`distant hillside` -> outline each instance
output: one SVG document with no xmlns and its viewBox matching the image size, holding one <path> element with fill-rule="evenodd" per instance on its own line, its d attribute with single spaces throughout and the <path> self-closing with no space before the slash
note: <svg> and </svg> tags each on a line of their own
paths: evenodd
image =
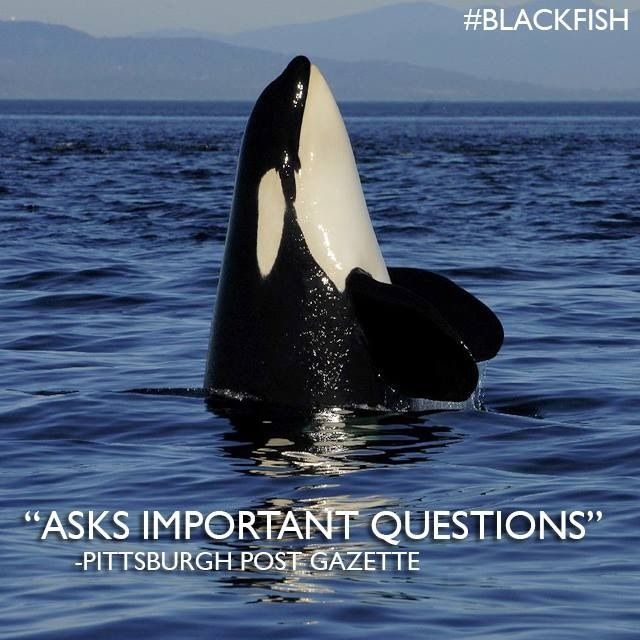
<svg viewBox="0 0 640 640">
<path fill-rule="evenodd" d="M 468 73 L 479 77 L 526 82 L 559 88 L 619 90 L 637 89 L 640 85 L 640 11 L 630 14 L 630 31 L 598 32 L 500 32 L 464 31 L 462 11 L 424 2 L 415 2 L 387 6 L 353 15 L 310 23 L 281 26 L 241 33 L 229 38 L 229 42 L 287 53 L 304 49 L 312 55 L 350 61 L 377 60 L 383 59 Z M 532 11 L 546 6 L 598 8 L 588 0 L 557 0 L 550 4 L 541 0 L 523 5 Z M 513 17 L 519 6 L 507 10 Z"/>
<path fill-rule="evenodd" d="M 156 37 L 96 38 L 68 27 L 31 22 L 0 22 L 0 98 L 89 99 L 169 99 L 202 100 L 254 99 L 269 80 L 279 73 L 289 60 L 290 55 L 247 48 L 202 38 L 182 37 Z M 398 62 L 367 61 L 363 62 L 342 62 L 320 58 L 315 59 L 329 79 L 338 98 L 342 100 L 483 100 L 587 99 L 615 97 L 637 97 L 637 94 L 604 95 L 587 92 L 566 92 L 518 82 L 479 79 L 468 74 Z M 300 47 L 296 52 L 308 52 L 306 48 Z"/>
<path fill-rule="evenodd" d="M 258 52 L 209 40 L 195 39 L 96 38 L 66 27 L 32 22 L 0 22 L 0 98 L 60 98 L 97 99 L 120 98 L 143 99 L 253 99 L 264 84 L 264 79 L 270 77 L 287 62 L 288 56 L 282 54 Z"/>
<path fill-rule="evenodd" d="M 226 37 L 221 34 L 197 29 L 183 28 L 167 28 L 151 31 L 147 31 L 131 34 L 132 37 L 141 38 L 196 38 L 226 41 Z"/>
</svg>

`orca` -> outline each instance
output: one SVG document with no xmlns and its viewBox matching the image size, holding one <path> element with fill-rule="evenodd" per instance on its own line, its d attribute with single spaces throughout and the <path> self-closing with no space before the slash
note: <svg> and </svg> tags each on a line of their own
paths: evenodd
<svg viewBox="0 0 640 640">
<path fill-rule="evenodd" d="M 206 395 L 221 394 L 277 406 L 309 409 L 393 406 L 403 398 L 427 398 L 431 400 L 457 402 L 470 398 L 478 383 L 478 362 L 494 357 L 503 342 L 503 328 L 495 314 L 478 299 L 442 275 L 414 268 L 387 268 L 369 216 L 348 134 L 331 90 L 319 69 L 303 56 L 298 56 L 262 91 L 250 115 L 241 144 L 234 193 L 212 323 L 204 384 Z"/>
</svg>

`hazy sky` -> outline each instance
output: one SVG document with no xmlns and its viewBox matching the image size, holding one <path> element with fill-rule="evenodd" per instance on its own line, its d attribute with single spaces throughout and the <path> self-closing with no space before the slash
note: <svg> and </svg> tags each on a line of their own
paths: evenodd
<svg viewBox="0 0 640 640">
<path fill-rule="evenodd" d="M 279 24 L 310 21 L 353 13 L 384 5 L 399 4 L 398 0 L 0 0 L 0 19 L 34 20 L 64 24 L 98 35 L 120 35 L 163 28 L 191 28 L 224 33 Z M 439 4 L 457 7 L 465 6 L 521 4 L 521 0 L 438 0 Z M 640 0 L 624 0 L 606 3 L 611 6 L 623 6 L 633 9 L 640 8 Z M 549 7 L 554 5 L 553 0 L 548 0 Z"/>
</svg>

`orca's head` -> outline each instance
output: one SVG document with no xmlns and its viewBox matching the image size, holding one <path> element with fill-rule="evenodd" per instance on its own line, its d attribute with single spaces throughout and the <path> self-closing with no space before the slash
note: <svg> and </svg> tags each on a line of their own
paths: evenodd
<svg viewBox="0 0 640 640">
<path fill-rule="evenodd" d="M 263 279 L 268 279 L 277 260 L 288 260 L 281 249 L 286 216 L 293 216 L 301 231 L 310 254 L 339 291 L 344 291 L 347 276 L 355 268 L 363 269 L 379 281 L 390 281 L 370 220 L 348 135 L 337 105 L 328 84 L 316 66 L 305 57 L 300 56 L 293 59 L 282 73 L 266 87 L 258 99 L 247 124 L 238 166 L 230 235 L 243 245 L 246 259 L 253 250 L 253 261 Z M 228 242 L 227 251 L 235 250 Z"/>
</svg>

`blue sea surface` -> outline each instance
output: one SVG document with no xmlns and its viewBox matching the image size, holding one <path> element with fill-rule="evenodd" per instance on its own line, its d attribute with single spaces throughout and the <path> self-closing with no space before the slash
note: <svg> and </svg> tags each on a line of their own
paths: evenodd
<svg viewBox="0 0 640 640">
<path fill-rule="evenodd" d="M 375 638 L 640 638 L 640 323 L 640 104 L 350 104 L 343 107 L 370 212 L 387 264 L 439 270 L 485 301 L 502 319 L 506 336 L 502 351 L 487 367 L 475 408 L 422 414 L 358 415 L 337 412 L 266 422 L 208 407 L 199 394 L 240 141 L 250 105 L 239 103 L 0 102 L 0 434 L 1 636 L 14 638 Z M 133 517 L 145 510 L 295 510 L 351 509 L 361 511 L 349 541 L 238 540 L 139 541 L 137 528 L 127 542 L 39 540 L 42 527 L 25 522 L 25 512 L 73 511 L 127 510 Z M 355 550 L 419 551 L 421 571 L 347 572 L 342 571 L 98 572 L 73 566 L 85 550 L 138 551 Z M 403 540 L 397 548 L 384 544 L 369 534 L 367 519 L 380 510 L 411 511 L 416 529 L 425 510 L 547 511 L 602 510 L 602 521 L 588 523 L 582 540 L 530 539 Z"/>
</svg>

